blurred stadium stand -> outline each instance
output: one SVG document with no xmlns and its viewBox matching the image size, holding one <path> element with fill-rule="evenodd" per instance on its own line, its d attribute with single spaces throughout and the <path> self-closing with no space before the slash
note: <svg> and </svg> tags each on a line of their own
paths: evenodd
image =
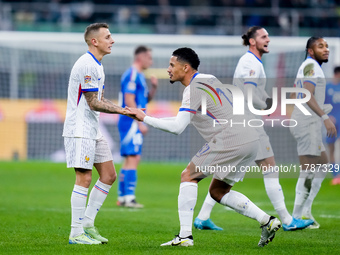
<svg viewBox="0 0 340 255">
<path fill-rule="evenodd" d="M 340 0 L 106 0 L 86 1 L 80 0 L 27 0 L 23 1 L 17 0 L 0 0 L 0 30 L 31 31 L 82 32 L 88 23 L 97 22 L 106 22 L 110 24 L 112 33 L 142 33 L 165 34 L 194 34 L 217 35 L 239 35 L 247 26 L 258 25 L 265 26 L 271 35 L 290 36 L 310 36 L 316 28 L 322 36 L 335 37 L 340 36 Z"/>
</svg>

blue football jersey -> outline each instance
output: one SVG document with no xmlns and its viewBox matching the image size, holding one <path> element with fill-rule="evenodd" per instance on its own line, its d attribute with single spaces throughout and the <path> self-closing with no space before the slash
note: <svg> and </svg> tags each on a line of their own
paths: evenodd
<svg viewBox="0 0 340 255">
<path fill-rule="evenodd" d="M 325 105 L 326 104 L 331 104 L 333 107 L 332 111 L 328 114 L 333 116 L 339 120 L 340 116 L 340 84 L 335 85 L 330 83 L 331 84 L 327 84 L 326 89 Z"/>
<path fill-rule="evenodd" d="M 126 106 L 124 98 L 126 93 L 130 93 L 135 95 L 135 101 L 138 108 L 146 108 L 148 100 L 148 89 L 144 74 L 137 71 L 134 67 L 130 67 L 129 69 L 125 71 L 121 78 L 121 105 L 123 108 Z M 120 115 L 118 125 L 119 129 L 129 129 L 133 121 L 131 118 L 124 115 Z"/>
</svg>

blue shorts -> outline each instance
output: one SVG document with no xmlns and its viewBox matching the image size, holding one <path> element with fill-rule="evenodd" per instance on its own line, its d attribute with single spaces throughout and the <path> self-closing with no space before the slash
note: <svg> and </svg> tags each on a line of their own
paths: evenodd
<svg viewBox="0 0 340 255">
<path fill-rule="evenodd" d="M 133 122 L 131 126 L 129 127 L 123 127 L 119 125 L 118 124 L 118 128 L 120 135 L 120 150 L 121 156 L 138 155 L 140 155 L 142 151 L 143 137 L 142 133 L 139 131 L 137 122 Z"/>
<path fill-rule="evenodd" d="M 335 125 L 338 135 L 337 137 L 326 137 L 325 143 L 326 142 L 328 144 L 334 144 L 339 137 L 340 136 L 339 132 L 340 122 L 340 117 L 336 116 L 334 116 L 336 120 L 336 124 Z"/>
</svg>

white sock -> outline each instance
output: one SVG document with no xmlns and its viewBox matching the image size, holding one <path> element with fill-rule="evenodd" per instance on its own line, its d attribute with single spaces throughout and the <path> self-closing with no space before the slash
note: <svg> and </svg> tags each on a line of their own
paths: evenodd
<svg viewBox="0 0 340 255">
<path fill-rule="evenodd" d="M 83 222 L 86 206 L 86 202 L 87 198 L 88 188 L 82 187 L 83 186 L 74 185 L 74 188 L 71 197 L 71 230 L 70 237 L 75 237 L 80 235 L 84 233 L 83 226 Z"/>
<path fill-rule="evenodd" d="M 251 201 L 244 195 L 236 191 L 230 190 L 229 193 L 225 194 L 222 198 L 220 202 L 220 203 L 229 207 L 233 209 L 237 212 L 245 216 L 249 217 L 258 221 L 261 225 L 265 225 L 269 222 L 270 216 L 263 211 L 259 208 Z"/>
<path fill-rule="evenodd" d="M 192 225 L 194 209 L 197 199 L 197 190 L 198 188 L 197 183 L 188 182 L 184 182 L 180 184 L 180 187 L 178 199 L 178 211 L 180 223 L 180 231 L 179 236 L 182 237 L 186 237 L 192 235 Z"/>
<path fill-rule="evenodd" d="M 287 210 L 284 199 L 284 195 L 282 189 L 282 188 L 279 182 L 279 174 L 277 166 L 275 166 L 276 170 L 274 171 L 268 172 L 264 172 L 264 183 L 267 194 L 275 210 L 278 214 L 283 224 L 285 224 L 289 225 L 292 221 L 292 217 Z"/>
<path fill-rule="evenodd" d="M 111 187 L 111 185 L 108 185 L 101 182 L 98 179 L 95 185 L 92 189 L 89 198 L 88 204 L 85 212 L 85 216 L 83 224 L 84 227 L 93 227 L 95 218 L 98 212 L 106 198 L 108 194 Z"/>
<path fill-rule="evenodd" d="M 135 201 L 136 196 L 134 195 L 126 195 L 122 197 L 124 198 L 122 199 L 126 202 L 124 203 L 129 203 L 133 201 L 134 199 Z"/>
<path fill-rule="evenodd" d="M 209 191 L 206 197 L 199 213 L 197 217 L 201 220 L 206 220 L 210 218 L 210 216 L 212 209 L 216 203 L 216 201 L 211 197 Z"/>
<path fill-rule="evenodd" d="M 302 217 L 302 210 L 305 202 L 309 194 L 313 177 L 313 173 L 309 171 L 303 170 L 301 170 L 296 186 L 296 192 L 294 206 L 293 213 L 293 217 L 299 219 Z"/>
<path fill-rule="evenodd" d="M 311 212 L 312 204 L 321 187 L 321 185 L 327 174 L 327 170 L 328 169 L 324 168 L 322 170 L 320 166 L 320 171 L 316 172 L 314 176 L 308 198 L 307 198 L 305 203 L 303 207 L 302 214 L 304 216 L 310 217 L 312 216 Z"/>
</svg>

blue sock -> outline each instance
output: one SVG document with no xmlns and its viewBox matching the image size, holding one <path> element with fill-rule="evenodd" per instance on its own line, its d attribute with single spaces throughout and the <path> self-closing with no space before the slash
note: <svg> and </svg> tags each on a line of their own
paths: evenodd
<svg viewBox="0 0 340 255">
<path fill-rule="evenodd" d="M 130 195 L 134 196 L 135 195 L 135 191 L 137 178 L 137 170 L 135 169 L 131 169 L 129 170 L 125 170 L 125 171 L 124 185 L 125 195 Z"/>
<path fill-rule="evenodd" d="M 120 172 L 119 176 L 118 191 L 118 197 L 122 197 L 126 195 L 125 194 L 124 183 L 126 170 L 125 169 L 121 169 Z"/>
</svg>

